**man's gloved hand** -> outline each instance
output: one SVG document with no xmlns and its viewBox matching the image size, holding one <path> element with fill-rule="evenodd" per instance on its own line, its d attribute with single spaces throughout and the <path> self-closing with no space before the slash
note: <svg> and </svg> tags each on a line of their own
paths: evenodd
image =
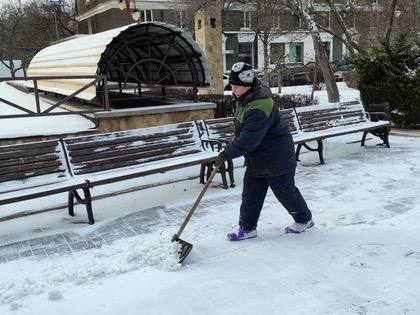
<svg viewBox="0 0 420 315">
<path fill-rule="evenodd" d="M 224 165 L 225 160 L 223 152 L 221 152 L 217 157 L 216 161 L 215 162 L 215 167 L 219 168 L 223 166 L 221 165 Z"/>
</svg>

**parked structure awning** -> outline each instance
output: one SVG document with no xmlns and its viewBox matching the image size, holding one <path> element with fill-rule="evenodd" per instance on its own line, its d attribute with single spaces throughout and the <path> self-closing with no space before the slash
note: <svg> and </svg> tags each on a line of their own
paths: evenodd
<svg viewBox="0 0 420 315">
<path fill-rule="evenodd" d="M 27 71 L 27 76 L 77 76 L 106 75 L 109 84 L 136 85 L 140 88 L 150 88 L 158 86 L 174 86 L 211 88 L 211 75 L 209 65 L 203 53 L 191 36 L 181 29 L 169 24 L 157 22 L 143 22 L 91 35 L 87 35 L 50 46 L 40 51 L 32 60 Z M 38 82 L 39 89 L 64 95 L 70 95 L 92 81 L 88 79 L 55 80 L 42 80 Z M 76 97 L 87 100 L 93 100 L 99 93 L 103 91 L 103 87 L 97 85 L 90 87 Z"/>
</svg>

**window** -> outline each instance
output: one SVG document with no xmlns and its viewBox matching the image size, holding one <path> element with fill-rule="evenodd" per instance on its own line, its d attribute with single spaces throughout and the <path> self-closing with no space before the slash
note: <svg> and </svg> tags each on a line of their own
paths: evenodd
<svg viewBox="0 0 420 315">
<path fill-rule="evenodd" d="M 210 18 L 210 27 L 212 28 L 216 28 L 216 19 L 214 18 Z"/>
<path fill-rule="evenodd" d="M 246 29 L 250 29 L 251 27 L 251 12 L 249 11 L 244 11 L 243 14 L 243 28 Z"/>
<path fill-rule="evenodd" d="M 140 22 L 153 21 L 153 14 L 152 10 L 140 10 Z"/>
<path fill-rule="evenodd" d="M 176 22 L 178 27 L 183 28 L 184 28 L 185 24 L 184 26 L 183 17 L 183 11 L 176 11 Z"/>
<path fill-rule="evenodd" d="M 239 43 L 239 50 L 238 57 L 238 61 L 240 61 L 253 65 L 253 57 L 252 59 L 253 53 L 252 54 L 253 48 L 253 44 L 251 43 Z"/>
<path fill-rule="evenodd" d="M 304 43 L 300 42 L 296 43 L 290 43 L 289 50 L 289 62 L 296 63 L 302 63 L 303 61 L 303 55 L 304 47 Z"/>
</svg>

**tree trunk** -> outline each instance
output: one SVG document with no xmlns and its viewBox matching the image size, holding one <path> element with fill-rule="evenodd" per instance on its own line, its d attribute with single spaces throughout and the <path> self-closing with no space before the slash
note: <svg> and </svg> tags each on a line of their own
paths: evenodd
<svg viewBox="0 0 420 315">
<path fill-rule="evenodd" d="M 316 58 L 318 58 L 319 66 L 323 74 L 324 79 L 326 86 L 328 97 L 329 103 L 334 103 L 339 102 L 339 93 L 337 85 L 334 76 L 333 72 L 330 65 L 329 60 L 322 46 L 321 42 L 320 35 L 313 32 L 310 33 L 312 37 L 314 46 Z"/>
<path fill-rule="evenodd" d="M 279 64 L 276 68 L 278 68 L 277 73 L 277 82 L 278 90 L 278 94 L 281 94 L 282 88 L 282 68 Z"/>
<path fill-rule="evenodd" d="M 314 92 L 317 87 L 319 87 L 318 84 L 318 60 L 316 57 L 315 60 L 314 73 L 312 89 L 311 98 L 312 103 L 315 103 L 313 102 L 314 98 Z"/>
<path fill-rule="evenodd" d="M 12 59 L 10 57 L 9 62 L 9 66 L 10 64 L 9 68 L 11 75 L 12 78 L 15 78 L 14 64 Z"/>
<path fill-rule="evenodd" d="M 264 64 L 264 75 L 263 79 L 265 84 L 268 86 L 269 86 L 269 78 L 268 67 L 269 63 L 268 50 L 268 46 L 267 41 L 263 40 L 263 46 Z"/>
<path fill-rule="evenodd" d="M 388 23 L 385 36 L 385 43 L 388 45 L 390 45 L 390 39 L 393 26 L 394 16 L 397 3 L 397 0 L 393 0 L 389 11 L 388 19 Z"/>
</svg>

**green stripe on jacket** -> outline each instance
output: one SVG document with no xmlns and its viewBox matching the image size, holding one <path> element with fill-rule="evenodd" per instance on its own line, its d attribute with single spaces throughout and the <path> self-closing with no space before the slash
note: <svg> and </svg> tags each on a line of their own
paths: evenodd
<svg viewBox="0 0 420 315">
<path fill-rule="evenodd" d="M 273 107 L 273 101 L 271 97 L 267 98 L 266 98 L 254 100 L 242 106 L 238 104 L 237 103 L 235 114 L 236 119 L 240 122 L 244 124 L 246 117 L 248 111 L 254 109 L 258 109 L 265 113 L 266 116 L 269 117 L 272 111 Z"/>
</svg>

